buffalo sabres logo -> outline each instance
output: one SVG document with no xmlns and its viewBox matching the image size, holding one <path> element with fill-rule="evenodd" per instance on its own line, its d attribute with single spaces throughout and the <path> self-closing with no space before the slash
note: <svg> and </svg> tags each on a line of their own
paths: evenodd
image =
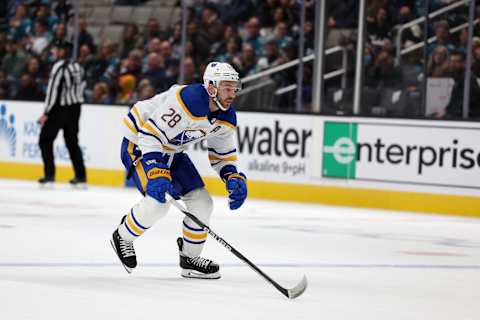
<svg viewBox="0 0 480 320">
<path fill-rule="evenodd" d="M 185 130 L 176 136 L 172 141 L 174 144 L 179 145 L 183 145 L 202 138 L 206 136 L 206 132 L 203 130 Z"/>
</svg>

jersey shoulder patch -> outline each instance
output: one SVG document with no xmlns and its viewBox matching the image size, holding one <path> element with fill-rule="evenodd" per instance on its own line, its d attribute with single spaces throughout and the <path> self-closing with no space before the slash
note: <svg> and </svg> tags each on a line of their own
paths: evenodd
<svg viewBox="0 0 480 320">
<path fill-rule="evenodd" d="M 195 84 L 191 85 L 188 85 L 180 89 L 177 93 L 177 98 L 182 106 L 190 117 L 194 119 L 202 118 L 206 119 L 209 112 L 209 98 L 207 93 L 202 84 Z"/>
<path fill-rule="evenodd" d="M 217 121 L 220 121 L 226 123 L 230 126 L 235 127 L 237 126 L 237 122 L 236 111 L 234 107 L 235 106 L 230 106 L 230 108 L 226 111 L 220 111 L 219 115 L 218 116 Z"/>
</svg>

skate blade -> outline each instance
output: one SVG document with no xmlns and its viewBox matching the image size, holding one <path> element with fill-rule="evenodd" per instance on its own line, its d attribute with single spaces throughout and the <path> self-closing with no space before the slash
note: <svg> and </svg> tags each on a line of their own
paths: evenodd
<svg viewBox="0 0 480 320">
<path fill-rule="evenodd" d="M 110 238 L 110 242 L 113 249 L 117 255 L 117 256 L 119 259 L 121 263 L 127 272 L 127 273 L 131 274 L 134 268 L 131 268 L 125 265 L 121 260 L 119 255 L 117 251 L 113 240 L 111 239 Z"/>
<path fill-rule="evenodd" d="M 87 189 L 87 184 L 85 183 L 78 183 L 76 184 L 71 184 L 72 189 L 85 190 Z"/>
<path fill-rule="evenodd" d="M 213 273 L 209 274 L 205 274 L 194 270 L 188 269 L 182 269 L 181 276 L 185 278 L 205 279 L 220 279 L 221 277 L 220 273 L 218 272 Z"/>
<path fill-rule="evenodd" d="M 52 182 L 49 182 L 45 183 L 39 183 L 39 188 L 43 190 L 50 190 L 54 188 L 54 183 Z"/>
</svg>

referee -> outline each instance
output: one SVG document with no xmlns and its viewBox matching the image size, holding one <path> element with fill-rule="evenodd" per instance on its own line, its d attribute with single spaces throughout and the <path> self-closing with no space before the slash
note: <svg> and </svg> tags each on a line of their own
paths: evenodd
<svg viewBox="0 0 480 320">
<path fill-rule="evenodd" d="M 42 126 L 40 134 L 39 142 L 44 168 L 44 176 L 37 181 L 42 185 L 55 182 L 55 168 L 53 147 L 54 141 L 59 131 L 63 129 L 64 138 L 73 166 L 75 177 L 70 180 L 70 184 L 77 186 L 86 185 L 86 172 L 83 160 L 82 152 L 79 146 L 78 141 L 79 121 L 81 110 L 81 105 L 84 101 L 84 91 L 85 87 L 84 72 L 81 66 L 77 63 L 68 59 L 72 51 L 72 44 L 63 41 L 55 43 L 56 51 L 57 61 L 52 68 L 47 89 L 44 112 L 37 122 Z"/>
</svg>

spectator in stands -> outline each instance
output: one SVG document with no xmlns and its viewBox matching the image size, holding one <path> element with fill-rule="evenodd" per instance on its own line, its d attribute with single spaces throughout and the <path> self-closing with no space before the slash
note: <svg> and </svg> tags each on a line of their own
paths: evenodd
<svg viewBox="0 0 480 320">
<path fill-rule="evenodd" d="M 476 38 L 474 38 L 473 41 L 472 50 L 473 54 L 472 71 L 474 75 L 478 78 L 480 78 L 480 39 Z"/>
<path fill-rule="evenodd" d="M 78 45 L 79 49 L 82 45 L 88 45 L 88 48 L 89 46 L 91 52 L 94 52 L 96 47 L 92 36 L 88 31 L 87 28 L 87 22 L 85 18 L 86 17 L 80 16 L 78 21 L 79 29 L 78 41 Z"/>
<path fill-rule="evenodd" d="M 142 79 L 148 79 L 152 86 L 153 86 L 154 90 L 159 92 L 168 89 L 166 86 L 166 75 L 163 58 L 157 53 L 153 52 L 148 55 L 147 60 L 148 60 L 147 69 L 142 75 Z"/>
<path fill-rule="evenodd" d="M 329 28 L 341 28 L 352 29 L 357 27 L 358 4 L 358 0 L 346 0 L 342 1 L 333 1 L 327 4 L 327 11 L 328 19 L 327 24 Z"/>
<path fill-rule="evenodd" d="M 436 43 L 434 43 L 428 46 L 428 52 L 429 56 L 432 53 L 436 46 L 442 46 L 446 47 L 449 52 L 451 51 L 455 51 L 456 48 L 451 39 L 450 30 L 450 28 L 447 20 L 441 20 L 437 21 L 434 25 L 435 35 L 437 40 Z"/>
<path fill-rule="evenodd" d="M 121 61 L 120 68 L 118 72 L 119 75 L 127 74 L 131 74 L 136 78 L 134 79 L 139 79 L 141 75 L 142 71 L 142 60 L 143 58 L 142 51 L 138 49 L 135 49 L 130 52 L 127 58 L 126 58 Z"/>
<path fill-rule="evenodd" d="M 108 84 L 106 82 L 102 81 L 95 84 L 93 90 L 90 95 L 87 95 L 87 102 L 93 104 L 111 104 L 113 103 Z"/>
<path fill-rule="evenodd" d="M 22 39 L 28 35 L 28 31 L 32 28 L 32 21 L 28 15 L 28 8 L 25 4 L 19 3 L 15 10 L 15 15 L 10 19 L 9 26 L 10 35 L 13 39 L 18 40 Z"/>
<path fill-rule="evenodd" d="M 214 61 L 224 62 L 228 62 L 226 63 L 232 64 L 234 60 L 239 58 L 239 52 L 238 41 L 233 37 L 232 37 L 227 40 L 226 45 L 226 52 L 215 57 Z"/>
<path fill-rule="evenodd" d="M 58 18 L 65 23 L 68 23 L 69 19 L 73 16 L 73 6 L 66 1 L 68 0 L 57 0 L 55 6 L 54 4 L 53 10 Z"/>
<path fill-rule="evenodd" d="M 34 22 L 35 29 L 34 36 L 30 37 L 29 42 L 31 46 L 31 51 L 37 55 L 41 55 L 48 46 L 52 40 L 52 36 L 48 30 L 48 25 L 46 21 L 47 20 L 39 19 Z"/>
<path fill-rule="evenodd" d="M 305 21 L 304 29 L 304 33 L 305 41 L 304 45 L 305 51 L 305 55 L 308 55 L 314 53 L 315 43 L 314 44 L 315 38 L 313 22 L 309 20 Z"/>
<path fill-rule="evenodd" d="M 138 97 L 139 100 L 144 100 L 148 99 L 152 97 L 156 94 L 155 90 L 152 85 L 147 85 L 142 87 L 141 88 L 139 84 Z"/>
<path fill-rule="evenodd" d="M 379 89 L 384 88 L 397 88 L 402 86 L 402 75 L 400 69 L 394 65 L 394 58 L 391 52 L 387 50 L 382 50 L 375 58 L 372 68 L 368 69 L 366 73 L 365 81 L 367 86 L 371 88 Z"/>
<path fill-rule="evenodd" d="M 286 13 L 284 8 L 282 7 L 276 7 L 273 11 L 273 26 L 275 26 L 280 22 L 286 22 L 288 26 L 289 25 L 293 22 L 291 21 L 287 21 Z"/>
<path fill-rule="evenodd" d="M 250 17 L 255 11 L 255 6 L 252 0 L 232 0 L 228 5 L 224 5 L 221 11 L 221 18 L 224 23 L 240 23 L 245 21 L 246 17 Z M 259 2 L 264 2 L 263 0 Z"/>
<path fill-rule="evenodd" d="M 271 68 L 280 64 L 281 62 L 280 55 L 277 43 L 275 40 L 271 40 L 266 43 L 265 48 L 265 54 L 264 56 L 259 58 L 257 65 L 258 70 L 260 71 L 266 69 Z"/>
<path fill-rule="evenodd" d="M 18 100 L 31 101 L 39 101 L 44 100 L 45 96 L 39 86 L 35 81 L 29 73 L 23 73 L 20 79 L 20 84 L 15 96 L 14 95 L 14 99 Z"/>
<path fill-rule="evenodd" d="M 172 48 L 170 42 L 167 40 L 161 42 L 160 49 L 159 53 L 163 60 L 164 64 L 168 64 L 173 57 L 172 56 Z"/>
<path fill-rule="evenodd" d="M 10 89 L 11 87 L 10 82 L 7 77 L 7 75 L 5 71 L 0 69 L 0 99 L 1 99 L 5 100 L 10 98 Z"/>
<path fill-rule="evenodd" d="M 6 54 L 7 52 L 7 40 L 8 36 L 6 32 L 0 32 L 0 65 L 1 67 L 1 62 L 3 58 Z"/>
<path fill-rule="evenodd" d="M 64 21 L 59 21 L 59 18 L 56 16 L 51 14 L 50 8 L 50 4 L 48 3 L 40 3 L 37 10 L 36 9 L 35 17 L 35 21 L 39 20 L 40 19 L 46 21 L 47 25 L 48 31 L 51 32 L 54 30 L 56 25 L 60 22 L 65 23 Z"/>
<path fill-rule="evenodd" d="M 119 60 L 115 54 L 116 48 L 114 43 L 108 40 L 103 42 L 98 52 L 96 57 L 90 61 L 85 65 L 85 70 L 87 82 L 87 87 L 92 88 L 94 83 L 100 80 L 111 80 L 112 82 L 116 82 L 114 78 L 116 74 L 115 70 L 117 69 L 119 64 Z"/>
<path fill-rule="evenodd" d="M 211 53 L 211 48 L 214 44 L 222 39 L 223 33 L 223 24 L 219 17 L 219 14 L 215 6 L 215 5 L 206 4 L 203 9 L 202 12 L 201 20 L 198 26 L 197 36 L 196 51 L 198 55 L 198 59 L 201 61 L 208 59 Z"/>
<path fill-rule="evenodd" d="M 224 54 L 228 51 L 227 48 L 229 40 L 233 38 L 234 41 L 236 41 L 236 47 L 238 51 L 241 46 L 242 42 L 242 41 L 240 37 L 238 35 L 238 31 L 235 25 L 226 25 L 224 28 L 223 37 L 222 41 L 217 42 L 216 44 L 212 46 L 211 51 L 211 57 L 215 57 L 220 56 Z M 213 59 L 216 60 L 218 59 Z"/>
<path fill-rule="evenodd" d="M 256 72 L 256 66 L 257 60 L 255 51 L 253 47 L 250 43 L 243 43 L 242 50 L 239 59 L 234 59 L 234 64 L 236 69 L 239 73 L 241 77 L 246 77 L 244 76 L 250 75 Z"/>
<path fill-rule="evenodd" d="M 119 58 L 123 58 L 127 57 L 129 52 L 135 49 L 143 46 L 143 41 L 140 35 L 139 36 L 139 31 L 138 26 L 134 23 L 130 23 L 125 26 L 123 32 L 121 45 L 122 45 L 121 53 Z M 155 40 L 159 38 L 154 38 Z M 148 46 L 151 44 L 149 42 Z"/>
<path fill-rule="evenodd" d="M 175 59 L 172 59 L 166 66 L 166 85 L 168 88 L 174 84 L 178 83 L 180 61 Z"/>
<path fill-rule="evenodd" d="M 160 55 L 162 54 L 161 51 L 162 41 L 157 37 L 153 38 L 148 42 L 148 43 L 146 47 L 147 54 L 154 53 L 156 53 Z M 128 52 L 129 54 L 132 50 Z M 128 57 L 128 54 L 127 55 Z"/>
<path fill-rule="evenodd" d="M 168 40 L 172 48 L 172 57 L 176 59 L 180 59 L 182 54 L 182 30 L 181 23 L 176 23 L 174 26 L 172 33 L 169 39 Z"/>
<path fill-rule="evenodd" d="M 55 25 L 53 38 L 51 41 L 51 43 L 56 43 L 64 41 L 66 41 L 67 32 L 66 27 L 67 26 L 63 23 L 59 23 Z"/>
<path fill-rule="evenodd" d="M 465 54 L 461 51 L 454 51 L 450 54 L 449 63 L 449 76 L 453 78 L 455 82 L 452 91 L 449 103 L 444 111 L 436 114 L 437 117 L 444 118 L 462 118 L 464 96 L 465 74 Z M 470 87 L 469 110 L 468 117 L 476 118 L 480 117 L 480 87 L 473 74 L 470 78 Z"/>
<path fill-rule="evenodd" d="M 8 39 L 6 49 L 7 47 L 7 54 L 3 57 L 2 62 L 2 68 L 10 79 L 18 79 L 22 72 L 25 65 L 29 59 L 29 55 L 23 48 L 20 43 L 12 39 Z"/>
<path fill-rule="evenodd" d="M 297 22 L 299 25 L 300 17 L 300 6 L 298 1 L 294 0 L 280 0 L 280 6 L 283 8 L 284 12 L 284 20 L 290 28 L 292 26 Z M 309 2 L 307 0 L 305 4 L 306 8 L 309 6 Z M 307 16 L 307 11 L 306 14 Z"/>
<path fill-rule="evenodd" d="M 119 75 L 117 83 L 119 91 L 115 100 L 115 104 L 125 104 L 129 105 L 134 103 L 137 100 L 135 92 L 136 80 L 135 76 L 131 74 L 124 74 L 120 76 Z"/>
<path fill-rule="evenodd" d="M 386 10 L 387 8 L 388 0 L 369 0 L 368 2 L 367 0 L 366 11 L 366 18 L 367 22 L 375 22 L 377 14 L 378 14 L 380 8 L 381 9 L 382 8 Z"/>
<path fill-rule="evenodd" d="M 409 47 L 418 42 L 422 41 L 422 34 L 423 34 L 422 30 L 418 24 L 416 24 L 408 28 L 403 31 L 402 36 L 401 42 L 402 44 L 402 48 Z M 405 24 L 414 19 L 412 11 L 410 7 L 406 5 L 402 5 L 399 10 L 399 14 L 397 22 L 399 24 Z"/>
<path fill-rule="evenodd" d="M 256 14 L 260 21 L 261 25 L 265 28 L 271 28 L 275 25 L 273 17 L 273 13 L 278 4 L 277 5 L 278 0 L 263 0 L 265 1 L 260 1 L 260 2 L 257 6 L 257 14 Z"/>
<path fill-rule="evenodd" d="M 155 18 L 149 18 L 144 28 L 142 36 L 144 46 L 145 46 L 149 43 L 151 39 L 155 38 L 159 38 L 162 39 L 160 30 L 160 26 L 157 19 Z"/>
<path fill-rule="evenodd" d="M 184 63 L 183 67 L 184 69 L 184 80 L 183 84 L 189 85 L 188 84 L 200 83 L 203 81 L 202 80 L 198 73 L 196 73 L 195 66 L 192 58 L 188 57 L 186 57 Z"/>
<path fill-rule="evenodd" d="M 191 40 L 187 40 L 185 46 L 185 57 L 191 57 L 193 60 L 196 56 L 195 51 L 195 48 L 192 41 Z M 172 60 L 180 60 L 180 58 L 175 58 L 172 52 Z"/>
<path fill-rule="evenodd" d="M 427 73 L 428 77 L 439 78 L 443 77 L 447 77 L 449 73 L 449 68 L 448 51 L 446 47 L 442 46 L 437 46 L 434 50 L 429 59 Z"/>
<path fill-rule="evenodd" d="M 276 41 L 278 48 L 282 49 L 292 44 L 293 40 L 288 34 L 288 28 L 286 23 L 282 21 L 281 21 L 275 26 L 274 33 L 274 40 Z"/>
<path fill-rule="evenodd" d="M 90 64 L 95 59 L 93 55 L 92 54 L 91 47 L 87 44 L 85 43 L 80 46 L 78 55 L 77 60 L 77 61 L 85 70 L 85 66 Z"/>
<path fill-rule="evenodd" d="M 38 85 L 42 92 L 46 91 L 45 85 L 46 87 L 45 75 L 41 67 L 39 59 L 35 57 L 33 57 L 29 59 L 29 60 L 26 67 L 25 73 L 32 77 L 33 81 Z M 43 100 L 45 98 L 43 98 L 39 100 Z"/>
<path fill-rule="evenodd" d="M 383 47 L 385 40 L 392 40 L 392 27 L 387 20 L 387 10 L 383 7 L 379 7 L 372 21 L 367 21 L 367 30 L 371 43 L 376 47 Z"/>
<path fill-rule="evenodd" d="M 255 51 L 255 55 L 261 55 L 263 52 L 263 48 L 265 41 L 265 37 L 261 36 L 260 31 L 261 27 L 259 19 L 256 17 L 251 17 L 248 21 L 245 26 L 246 30 L 246 35 L 243 40 L 243 41 L 251 46 Z"/>
</svg>

